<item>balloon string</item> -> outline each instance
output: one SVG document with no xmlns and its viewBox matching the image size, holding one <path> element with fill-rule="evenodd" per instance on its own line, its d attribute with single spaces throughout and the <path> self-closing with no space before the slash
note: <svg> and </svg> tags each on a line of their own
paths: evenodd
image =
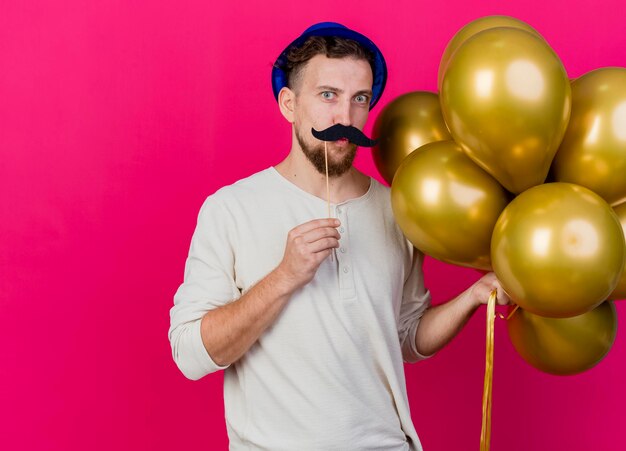
<svg viewBox="0 0 626 451">
<path fill-rule="evenodd" d="M 482 423 L 480 451 L 488 451 L 490 448 L 491 426 L 492 383 L 493 381 L 493 366 L 494 342 L 495 304 L 496 306 L 497 291 L 493 290 L 490 295 L 487 306 L 487 323 L 486 356 L 486 362 L 484 384 L 482 412 Z"/>
<path fill-rule="evenodd" d="M 327 217 L 331 219 L 330 197 L 329 181 L 328 162 L 327 147 L 327 143 L 328 142 L 324 141 L 325 159 L 326 184 L 327 198 Z M 331 261 L 334 261 L 334 252 L 331 248 Z"/>
</svg>

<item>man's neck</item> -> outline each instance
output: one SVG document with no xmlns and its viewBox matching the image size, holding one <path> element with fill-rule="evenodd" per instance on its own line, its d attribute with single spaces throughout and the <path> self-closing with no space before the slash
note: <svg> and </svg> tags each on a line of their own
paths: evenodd
<svg viewBox="0 0 626 451">
<path fill-rule="evenodd" d="M 324 200 L 327 200 L 327 193 L 326 178 L 325 174 L 320 174 L 299 149 L 292 149 L 288 156 L 274 167 L 280 174 L 300 188 L 309 193 Z M 353 167 L 340 176 L 329 177 L 330 202 L 336 204 L 364 195 L 369 188 L 371 179 Z"/>
</svg>

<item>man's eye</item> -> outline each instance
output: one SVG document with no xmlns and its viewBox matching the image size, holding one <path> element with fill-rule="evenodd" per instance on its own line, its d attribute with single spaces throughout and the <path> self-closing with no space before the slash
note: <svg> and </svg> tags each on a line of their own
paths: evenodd
<svg viewBox="0 0 626 451">
<path fill-rule="evenodd" d="M 327 99 L 332 99 L 334 97 L 334 93 L 329 91 L 324 91 L 326 92 L 322 92 L 321 94 L 323 98 L 329 100 Z"/>
<path fill-rule="evenodd" d="M 359 95 L 355 97 L 355 101 L 358 103 L 367 103 L 368 101 L 368 97 L 365 95 Z"/>
</svg>

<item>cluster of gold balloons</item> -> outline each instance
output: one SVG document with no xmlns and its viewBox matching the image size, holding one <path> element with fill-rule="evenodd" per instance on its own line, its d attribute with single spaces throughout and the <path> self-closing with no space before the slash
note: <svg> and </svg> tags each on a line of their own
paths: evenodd
<svg viewBox="0 0 626 451">
<path fill-rule="evenodd" d="M 601 68 L 570 81 L 561 61 L 539 33 L 528 24 L 508 16 L 488 16 L 469 23 L 456 34 L 445 49 L 438 73 L 439 94 L 415 91 L 396 98 L 383 109 L 374 125 L 374 137 L 380 139 L 373 158 L 384 179 L 391 184 L 392 205 L 396 220 L 408 239 L 423 252 L 445 262 L 485 270 L 493 270 L 518 308 L 507 323 L 510 338 L 520 355 L 534 367 L 551 374 L 574 374 L 591 368 L 608 353 L 616 334 L 616 313 L 612 300 L 626 298 L 626 68 Z"/>
</svg>

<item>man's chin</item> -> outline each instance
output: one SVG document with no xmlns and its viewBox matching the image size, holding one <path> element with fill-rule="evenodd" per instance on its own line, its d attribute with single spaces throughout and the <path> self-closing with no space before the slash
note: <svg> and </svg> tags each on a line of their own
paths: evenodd
<svg viewBox="0 0 626 451">
<path fill-rule="evenodd" d="M 341 141 L 334 141 L 332 142 L 328 142 L 327 146 L 329 153 L 329 159 L 331 152 L 342 156 L 342 158 L 345 158 L 347 154 L 356 153 L 357 145 L 348 141 L 343 142 Z M 322 147 L 322 153 L 324 150 Z"/>
<path fill-rule="evenodd" d="M 349 171 L 353 164 L 354 159 L 354 155 L 344 157 L 341 161 L 329 161 L 328 170 L 329 176 L 333 177 L 337 177 L 342 175 Z M 326 167 L 325 162 L 319 161 L 313 163 L 319 173 L 326 175 Z"/>
</svg>

